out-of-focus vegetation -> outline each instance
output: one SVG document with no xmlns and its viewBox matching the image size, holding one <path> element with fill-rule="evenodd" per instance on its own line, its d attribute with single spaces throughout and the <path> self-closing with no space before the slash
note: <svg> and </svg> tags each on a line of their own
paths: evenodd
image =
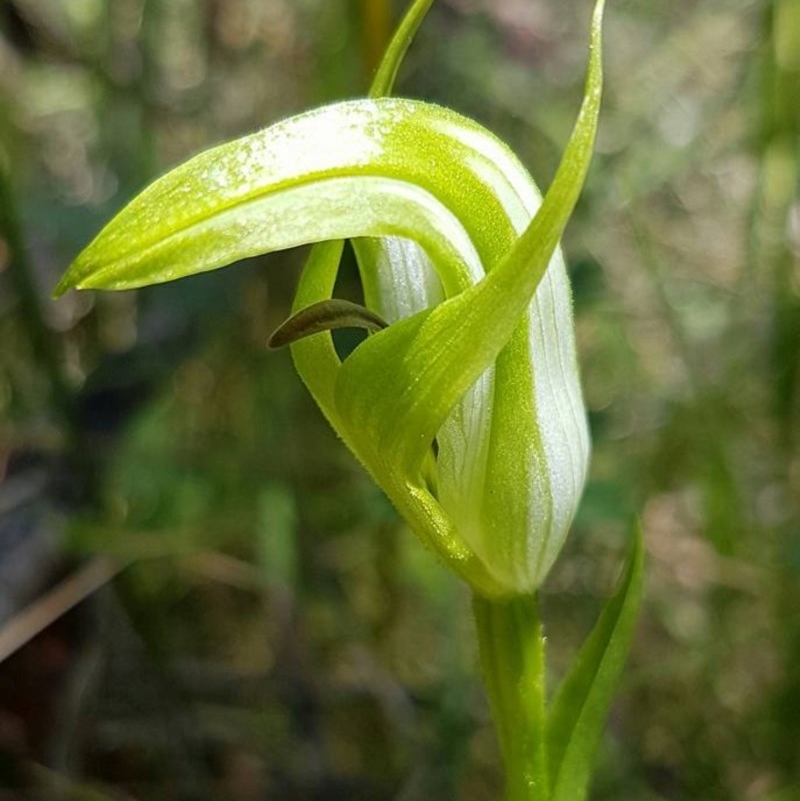
<svg viewBox="0 0 800 801">
<path fill-rule="evenodd" d="M 136 293 L 47 297 L 59 273 L 112 213 L 154 176 L 196 151 L 320 102 L 363 93 L 401 4 L 372 0 L 4 0 L 0 6 L 0 480 L 0 646 L 35 629 L 28 604 L 42 596 L 41 614 L 59 619 L 0 665 L 0 798 L 496 800 L 501 785 L 497 750 L 479 680 L 467 593 L 424 552 L 332 434 L 295 377 L 287 354 L 266 351 L 267 335 L 286 315 L 302 253 L 293 252 Z M 800 797 L 800 5 L 795 0 L 616 0 L 608 12 L 606 100 L 595 165 L 565 246 L 572 269 L 583 374 L 595 444 L 591 480 L 571 539 L 544 591 L 552 664 L 565 665 L 613 584 L 633 514 L 643 519 L 649 554 L 647 595 L 638 637 L 604 746 L 594 799 L 790 801 Z M 590 5 L 579 0 L 438 0 L 408 57 L 399 93 L 441 102 L 477 118 L 509 142 L 546 186 L 579 103 Z M 341 281 L 344 296 L 357 291 L 351 269 Z M 101 588 L 70 612 L 67 607 L 98 584 Z"/>
</svg>

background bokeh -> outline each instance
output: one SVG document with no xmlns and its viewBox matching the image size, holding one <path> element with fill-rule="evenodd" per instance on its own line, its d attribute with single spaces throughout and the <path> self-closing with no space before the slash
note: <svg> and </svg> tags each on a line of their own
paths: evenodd
<svg viewBox="0 0 800 801">
<path fill-rule="evenodd" d="M 288 353 L 266 351 L 266 338 L 287 313 L 303 252 L 287 252 L 134 294 L 76 294 L 53 303 L 48 292 L 70 261 L 110 215 L 155 176 L 198 150 L 322 102 L 362 94 L 403 3 L 386 0 L 0 0 L 0 656 L 13 652 L 0 666 L 0 799 L 21 799 L 354 799 L 494 801 L 501 796 L 497 749 L 477 671 L 467 592 L 426 554 L 326 425 L 292 371 Z M 597 152 L 586 190 L 564 244 L 572 274 L 583 378 L 595 444 L 591 479 L 571 538 L 543 592 L 554 678 L 565 668 L 612 588 L 635 516 L 643 521 L 648 551 L 646 598 L 636 640 L 598 761 L 594 801 L 795 801 L 800 798 L 800 4 L 795 0 L 613 0 L 606 21 L 607 88 Z M 438 0 L 403 68 L 398 93 L 443 103 L 476 118 L 510 143 L 545 188 L 552 176 L 580 100 L 590 9 L 588 0 Z M 347 263 L 340 288 L 353 293 L 356 271 Z"/>
</svg>

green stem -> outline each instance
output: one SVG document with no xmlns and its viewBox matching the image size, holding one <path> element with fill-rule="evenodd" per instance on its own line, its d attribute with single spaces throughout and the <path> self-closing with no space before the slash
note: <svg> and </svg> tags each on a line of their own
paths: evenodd
<svg viewBox="0 0 800 801">
<path fill-rule="evenodd" d="M 545 645 L 537 595 L 521 596 L 510 599 L 491 600 L 475 595 L 473 604 L 483 676 L 503 755 L 506 779 L 506 801 L 546 801 L 550 792 L 546 748 L 545 679 Z"/>
</svg>

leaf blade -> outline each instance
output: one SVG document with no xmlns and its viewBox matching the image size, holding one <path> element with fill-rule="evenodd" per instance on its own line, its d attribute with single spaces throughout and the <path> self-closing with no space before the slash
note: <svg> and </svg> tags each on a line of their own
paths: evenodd
<svg viewBox="0 0 800 801">
<path fill-rule="evenodd" d="M 548 725 L 548 754 L 553 788 L 549 801 L 579 801 L 586 797 L 593 758 L 599 744 L 607 715 L 632 641 L 643 585 L 644 552 L 641 530 L 637 525 L 631 553 L 624 573 L 617 589 L 579 653 L 570 671 L 563 680 L 551 704 Z"/>
</svg>

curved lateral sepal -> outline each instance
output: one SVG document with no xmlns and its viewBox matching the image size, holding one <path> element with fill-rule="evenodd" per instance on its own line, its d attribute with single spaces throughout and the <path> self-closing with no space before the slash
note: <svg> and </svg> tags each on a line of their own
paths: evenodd
<svg viewBox="0 0 800 801">
<path fill-rule="evenodd" d="M 435 0 L 415 0 L 410 7 L 397 29 L 388 46 L 372 82 L 369 93 L 369 97 L 391 96 L 399 69 L 405 57 L 406 53 L 430 8 Z"/>
<path fill-rule="evenodd" d="M 553 182 L 531 224 L 497 266 L 481 282 L 430 310 L 401 321 L 363 343 L 343 365 L 336 385 L 336 404 L 344 416 L 358 421 L 365 449 L 391 455 L 392 461 L 413 476 L 449 412 L 505 346 L 529 304 L 555 250 L 579 196 L 590 163 L 599 114 L 602 85 L 601 34 L 604 0 L 597 0 L 592 24 L 591 51 L 583 103 L 573 132 Z"/>
<path fill-rule="evenodd" d="M 341 362 L 335 350 L 330 330 L 316 336 L 300 340 L 292 344 L 291 353 L 297 372 L 328 421 L 341 437 L 341 424 L 335 409 L 334 396 L 335 383 Z M 293 305 L 293 314 L 312 304 L 329 299 L 332 295 L 344 246 L 344 240 L 335 240 L 314 245 L 303 269 Z"/>
<path fill-rule="evenodd" d="M 335 377 L 341 364 L 329 333 L 292 343 L 292 356 L 298 373 L 329 422 L 339 431 L 333 400 Z M 322 302 L 332 296 L 344 244 L 344 239 L 313 244 L 304 266 L 293 306 L 294 313 L 316 302 Z M 388 46 L 371 85 L 369 95 L 373 98 L 390 95 L 405 55 L 434 0 L 414 0 L 397 29 Z"/>
</svg>

